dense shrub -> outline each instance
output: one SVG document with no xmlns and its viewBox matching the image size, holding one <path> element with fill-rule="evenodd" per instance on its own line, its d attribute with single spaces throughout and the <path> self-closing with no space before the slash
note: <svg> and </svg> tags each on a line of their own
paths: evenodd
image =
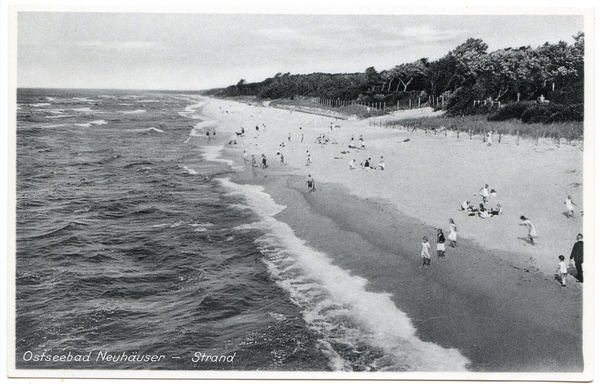
<svg viewBox="0 0 600 389">
<path fill-rule="evenodd" d="M 515 102 L 507 104 L 503 106 L 498 110 L 494 113 L 487 117 L 489 121 L 500 121 L 512 119 L 521 119 L 525 111 L 537 102 L 526 102 Z"/>
<path fill-rule="evenodd" d="M 488 116 L 488 121 L 502 121 L 512 119 L 519 119 L 526 123 L 547 123 L 571 121 L 583 121 L 583 104 L 560 104 L 548 103 L 542 104 L 530 101 L 528 102 L 521 102 L 509 103 L 496 112 Z"/>
<path fill-rule="evenodd" d="M 524 112 L 521 119 L 524 123 L 546 123 L 572 121 L 583 121 L 583 104 L 570 104 L 572 105 L 555 104 L 549 103 L 551 104 L 537 104 L 533 105 Z"/>
</svg>

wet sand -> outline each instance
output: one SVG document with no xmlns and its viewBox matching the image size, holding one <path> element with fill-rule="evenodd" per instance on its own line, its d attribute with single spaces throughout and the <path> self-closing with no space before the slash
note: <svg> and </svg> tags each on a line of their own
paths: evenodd
<svg viewBox="0 0 600 389">
<path fill-rule="evenodd" d="M 309 245 L 333 258 L 336 265 L 368 280 L 368 290 L 390 294 L 397 307 L 411 318 L 420 339 L 458 350 L 471 361 L 468 369 L 475 372 L 581 372 L 584 365 L 582 349 L 583 286 L 569 277 L 567 288 L 562 288 L 550 269 L 557 267 L 555 243 L 529 247 L 520 237 L 526 236 L 525 229 L 516 222 L 518 210 L 487 220 L 467 216 L 456 209 L 464 197 L 453 193 L 453 177 L 429 179 L 438 165 L 414 158 L 417 154 L 438 155 L 436 162 L 444 166 L 456 160 L 455 170 L 468 172 L 478 168 L 478 155 L 456 157 L 469 139 L 453 140 L 411 133 L 411 146 L 422 150 L 413 150 L 400 143 L 407 135 L 388 130 L 359 127 L 352 129 L 367 133 L 369 154 L 377 164 L 379 153 L 386 156 L 386 171 L 350 171 L 344 145 L 315 145 L 314 138 L 322 132 L 335 132 L 333 119 L 221 101 L 212 101 L 204 112 L 215 118 L 219 104 L 231 107 L 218 131 L 230 132 L 237 143 L 224 150 L 225 157 L 243 166 L 242 149 L 256 155 L 257 161 L 263 152 L 269 156 L 269 169 L 247 168 L 236 175 L 235 182 L 263 186 L 276 202 L 287 207 L 275 217 L 286 223 Z M 509 167 L 511 173 L 497 180 L 503 184 L 503 201 L 511 206 L 524 201 L 521 196 L 547 198 L 528 185 L 526 194 L 519 188 L 527 179 L 529 172 Z M 448 235 L 447 221 L 452 216 L 459 226 L 458 247 L 452 248 L 446 243 L 446 257 L 438 260 L 435 251 L 435 229 L 441 226 Z M 559 166 L 565 177 L 556 176 L 554 181 L 568 186 L 577 167 L 577 152 L 568 150 Z M 523 147 L 506 144 L 481 150 L 496 161 L 506 158 L 520 158 Z M 420 268 L 420 241 L 425 234 L 432 244 L 432 266 L 427 269 Z M 416 174 L 428 177 L 423 185 L 418 185 L 419 177 L 398 177 L 404 172 L 389 166 L 413 163 Z M 556 152 L 536 153 L 527 153 L 540 161 L 524 161 L 535 166 L 556 163 Z M 308 194 L 306 180 L 309 171 L 317 179 L 317 191 Z M 568 256 L 572 238 L 560 236 L 561 253 Z M 557 222 L 571 223 L 570 232 L 579 231 L 581 220 L 565 219 Z M 276 150 L 284 152 L 287 163 L 282 166 L 276 158 Z M 312 166 L 304 166 L 306 149 L 311 149 Z M 432 204 L 441 204 L 440 208 L 449 207 L 451 212 L 432 211 Z M 233 133 L 245 126 L 247 135 L 241 139 Z M 537 219 L 545 234 L 554 229 Z M 350 156 L 366 157 L 364 151 L 351 150 Z M 249 123 L 266 124 L 258 132 Z M 419 206 L 403 208 L 400 204 L 406 201 Z M 351 122 L 338 122 L 341 128 L 350 127 Z M 498 169 L 497 163 L 490 163 L 489 172 Z M 508 234 L 497 233 L 508 226 L 512 228 Z M 301 130 L 306 143 L 297 141 Z M 467 174 L 457 181 L 472 181 Z M 490 235 L 497 244 L 487 244 Z M 545 206 L 536 203 L 532 211 Z M 286 141 L 291 133 L 296 140 Z M 479 180 L 471 185 L 478 190 Z M 539 173 L 544 177 L 552 171 Z M 510 244 L 500 244 L 510 238 Z"/>
</svg>

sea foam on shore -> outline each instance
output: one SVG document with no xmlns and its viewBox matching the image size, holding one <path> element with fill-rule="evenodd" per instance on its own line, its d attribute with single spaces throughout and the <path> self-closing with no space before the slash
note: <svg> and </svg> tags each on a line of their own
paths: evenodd
<svg viewBox="0 0 600 389">
<path fill-rule="evenodd" d="M 288 225 L 273 217 L 286 207 L 276 204 L 261 186 L 236 184 L 227 179 L 221 179 L 221 184 L 235 195 L 243 195 L 251 208 L 261 217 L 261 223 L 247 226 L 251 228 L 260 228 L 268 232 L 260 243 L 269 270 L 280 286 L 289 292 L 293 301 L 303 309 L 305 319 L 311 328 L 323 337 L 323 352 L 329 356 L 333 370 L 352 370 L 349 354 L 360 353 L 365 347 L 383 351 L 370 351 L 370 367 L 380 370 L 399 371 L 465 371 L 469 361 L 455 349 L 445 349 L 437 345 L 419 340 L 414 327 L 406 314 L 398 309 L 388 294 L 370 292 L 366 290 L 367 280 L 361 277 L 355 276 L 333 264 L 328 256 L 306 245 Z M 345 350 L 338 352 L 340 344 L 345 344 Z"/>
</svg>

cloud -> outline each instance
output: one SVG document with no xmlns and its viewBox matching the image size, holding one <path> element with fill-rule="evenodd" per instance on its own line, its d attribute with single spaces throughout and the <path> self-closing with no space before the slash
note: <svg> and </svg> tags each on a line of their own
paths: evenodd
<svg viewBox="0 0 600 389">
<path fill-rule="evenodd" d="M 398 34 L 400 37 L 417 40 L 421 42 L 439 42 L 451 40 L 456 38 L 466 32 L 459 30 L 438 30 L 429 25 L 421 25 L 417 26 L 412 26 L 401 29 Z"/>
</svg>

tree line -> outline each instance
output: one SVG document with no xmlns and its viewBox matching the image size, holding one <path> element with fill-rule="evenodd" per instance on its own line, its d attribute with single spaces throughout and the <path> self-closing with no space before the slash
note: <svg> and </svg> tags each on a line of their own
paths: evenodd
<svg viewBox="0 0 600 389">
<path fill-rule="evenodd" d="M 279 73 L 260 82 L 248 83 L 242 79 L 236 84 L 223 89 L 212 90 L 206 93 L 219 96 L 254 96 L 261 99 L 293 99 L 295 95 L 362 102 L 384 102 L 390 107 L 409 99 L 434 102 L 450 116 L 480 114 L 489 114 L 492 121 L 514 118 L 533 121 L 582 121 L 584 96 L 584 35 L 581 31 L 574 38 L 572 46 L 563 41 L 553 44 L 547 43 L 536 48 L 528 46 L 509 48 L 488 52 L 488 45 L 480 39 L 470 38 L 438 60 L 433 61 L 423 58 L 411 63 L 400 64 L 391 69 L 380 71 L 371 66 L 361 73 L 317 73 L 297 75 Z"/>
</svg>

